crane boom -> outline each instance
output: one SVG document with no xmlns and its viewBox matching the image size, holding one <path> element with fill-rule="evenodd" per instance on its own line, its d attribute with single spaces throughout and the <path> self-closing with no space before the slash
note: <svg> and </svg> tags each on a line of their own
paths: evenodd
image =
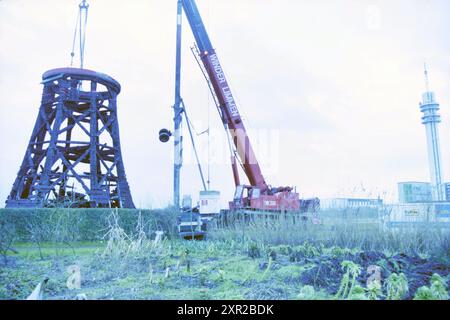
<svg viewBox="0 0 450 320">
<path fill-rule="evenodd" d="M 236 188 L 233 200 L 230 204 L 230 210 L 237 210 L 244 209 L 283 212 L 292 211 L 292 212 L 309 210 L 308 208 L 316 209 L 320 201 L 316 198 L 308 200 L 299 200 L 299 194 L 290 187 L 272 187 L 267 184 L 262 174 L 260 166 L 257 160 L 228 82 L 216 52 L 211 42 L 197 7 L 195 0 L 181 0 L 182 6 L 194 36 L 198 50 L 199 64 L 203 65 L 202 70 L 208 81 L 224 125 L 233 141 L 235 149 L 231 161 Z M 241 186 L 236 164 L 236 153 L 250 184 Z"/>
<path fill-rule="evenodd" d="M 200 54 L 201 60 L 209 77 L 218 101 L 222 119 L 228 128 L 245 173 L 249 181 L 250 185 L 258 188 L 263 192 L 269 191 L 269 188 L 265 181 L 251 144 L 231 90 L 217 55 L 213 47 L 197 7 L 195 1 L 191 0 L 182 0 L 184 10 L 198 47 Z"/>
</svg>

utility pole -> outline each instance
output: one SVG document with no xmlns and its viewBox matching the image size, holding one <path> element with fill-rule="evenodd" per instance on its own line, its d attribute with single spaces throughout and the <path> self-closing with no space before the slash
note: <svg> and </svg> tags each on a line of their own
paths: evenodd
<svg viewBox="0 0 450 320">
<path fill-rule="evenodd" d="M 182 154 L 183 150 L 181 128 L 183 110 L 182 105 L 180 84 L 181 78 L 181 49 L 182 27 L 182 1 L 178 0 L 177 7 L 177 15 L 176 50 L 176 61 L 175 84 L 175 93 L 174 114 L 174 166 L 173 199 L 173 204 L 176 208 L 180 208 L 180 173 L 182 165 Z"/>
</svg>

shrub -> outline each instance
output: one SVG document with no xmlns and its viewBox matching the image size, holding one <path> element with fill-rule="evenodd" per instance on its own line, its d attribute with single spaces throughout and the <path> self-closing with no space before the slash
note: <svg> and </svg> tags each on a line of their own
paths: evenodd
<svg viewBox="0 0 450 320">
<path fill-rule="evenodd" d="M 0 209 L 0 222 L 8 222 L 15 226 L 15 240 L 25 242 L 30 241 L 34 242 L 61 241 L 65 242 L 78 241 L 94 241 L 101 240 L 105 231 L 108 227 L 108 217 L 111 213 L 111 209 L 75 209 L 53 208 L 46 208 L 44 209 Z M 142 222 L 145 227 L 143 231 L 147 233 L 148 235 L 157 230 L 162 230 L 169 237 L 175 237 L 175 232 L 174 227 L 176 223 L 177 212 L 168 207 L 167 209 L 151 210 L 123 209 L 115 209 L 118 215 L 118 222 L 125 232 L 129 234 L 135 231 L 138 219 L 140 213 L 142 217 Z"/>
</svg>

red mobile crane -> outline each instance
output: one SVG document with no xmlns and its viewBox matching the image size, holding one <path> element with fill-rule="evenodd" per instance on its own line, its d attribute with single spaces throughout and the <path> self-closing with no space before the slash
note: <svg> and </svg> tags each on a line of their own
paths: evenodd
<svg viewBox="0 0 450 320">
<path fill-rule="evenodd" d="M 241 209 L 286 212 L 309 210 L 312 206 L 313 210 L 317 209 L 319 202 L 317 198 L 308 200 L 299 200 L 299 194 L 290 187 L 272 187 L 266 183 L 257 160 L 226 77 L 217 55 L 212 45 L 196 4 L 194 0 L 181 0 L 185 13 L 196 41 L 196 58 L 207 80 L 223 123 L 233 142 L 231 162 L 236 189 L 234 199 L 229 204 L 232 211 Z M 241 184 L 238 171 L 237 160 L 240 164 L 248 179 L 249 184 Z"/>
</svg>

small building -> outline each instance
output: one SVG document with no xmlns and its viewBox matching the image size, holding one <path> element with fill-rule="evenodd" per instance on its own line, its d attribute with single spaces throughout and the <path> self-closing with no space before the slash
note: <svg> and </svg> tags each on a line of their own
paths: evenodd
<svg viewBox="0 0 450 320">
<path fill-rule="evenodd" d="M 220 202 L 220 193 L 221 192 L 217 191 L 207 190 L 209 191 L 200 191 L 199 206 L 199 212 L 202 217 L 213 216 L 219 214 L 221 209 Z"/>
<path fill-rule="evenodd" d="M 417 227 L 428 227 L 449 228 L 450 226 L 450 202 L 429 202 L 425 203 L 403 203 L 385 206 L 383 212 L 381 215 L 385 226 L 392 228 Z"/>
<path fill-rule="evenodd" d="M 432 195 L 431 184 L 427 182 L 398 182 L 399 203 L 415 203 L 432 202 Z"/>
</svg>

